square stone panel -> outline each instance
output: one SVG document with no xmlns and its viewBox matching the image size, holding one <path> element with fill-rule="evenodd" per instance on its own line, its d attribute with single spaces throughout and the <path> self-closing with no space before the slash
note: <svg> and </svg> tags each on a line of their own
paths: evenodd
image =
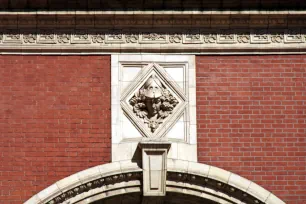
<svg viewBox="0 0 306 204">
<path fill-rule="evenodd" d="M 162 138 L 180 118 L 187 104 L 187 99 L 182 89 L 161 66 L 155 63 L 150 63 L 140 71 L 133 81 L 124 91 L 121 98 L 121 106 L 127 118 L 132 122 L 142 135 L 143 137 L 152 138 Z"/>
</svg>

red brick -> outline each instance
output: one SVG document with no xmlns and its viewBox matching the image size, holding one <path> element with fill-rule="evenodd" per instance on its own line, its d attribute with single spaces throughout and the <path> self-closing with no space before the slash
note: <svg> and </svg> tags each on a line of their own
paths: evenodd
<svg viewBox="0 0 306 204">
<path fill-rule="evenodd" d="M 198 160 L 202 162 L 229 170 L 256 182 L 272 192 L 289 204 L 295 204 L 306 203 L 306 182 L 306 162 L 305 158 L 306 154 L 305 142 L 306 134 L 305 130 L 306 126 L 306 87 L 306 55 L 268 55 L 266 56 L 197 56 L 196 61 L 197 82 L 198 136 Z M 230 119 L 225 122 L 221 119 Z M 236 160 L 240 162 L 238 166 Z M 208 90 L 213 92 L 205 92 Z"/>
<path fill-rule="evenodd" d="M 0 203 L 21 203 L 58 180 L 77 172 L 96 165 L 110 162 L 110 56 L 0 56 L 0 85 L 5 88 L 0 88 L 0 137 L 2 157 L 0 157 L 0 189 L 5 187 L 6 191 L 1 190 Z"/>
</svg>

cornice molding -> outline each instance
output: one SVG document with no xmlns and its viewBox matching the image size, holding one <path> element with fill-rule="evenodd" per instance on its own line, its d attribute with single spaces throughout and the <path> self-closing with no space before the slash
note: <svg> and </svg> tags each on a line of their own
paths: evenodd
<svg viewBox="0 0 306 204">
<path fill-rule="evenodd" d="M 37 52 L 45 53 L 50 52 L 99 52 L 166 52 L 199 53 L 209 52 L 213 53 L 226 52 L 230 53 L 235 52 L 306 52 L 306 12 L 293 12 L 289 11 L 281 12 L 245 11 L 239 12 L 227 11 L 219 12 L 215 11 L 205 12 L 139 12 L 120 11 L 116 12 L 59 12 L 0 12 L 0 52 L 17 53 L 22 52 L 26 53 Z"/>
<path fill-rule="evenodd" d="M 187 10 L 183 11 L 173 10 L 141 10 L 137 11 L 133 10 L 126 10 L 128 11 L 120 10 L 115 11 L 113 10 L 105 10 L 101 11 L 97 10 L 90 10 L 86 11 L 80 10 L 70 10 L 64 11 L 58 10 L 60 11 L 52 10 L 35 10 L 27 11 L 23 10 L 13 11 L 0 11 L 0 15 L 58 15 L 128 15 L 132 14 L 137 15 L 167 15 L 171 14 L 176 15 L 227 15 L 283 15 L 306 15 L 306 11 L 302 10 L 244 10 L 215 10 L 205 10 L 201 11 L 197 10 Z"/>
</svg>

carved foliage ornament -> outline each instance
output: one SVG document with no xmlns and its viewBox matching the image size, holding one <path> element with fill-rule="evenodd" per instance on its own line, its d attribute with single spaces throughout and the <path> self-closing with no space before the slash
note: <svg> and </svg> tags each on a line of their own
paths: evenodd
<svg viewBox="0 0 306 204">
<path fill-rule="evenodd" d="M 143 86 L 139 89 L 129 101 L 129 103 L 133 106 L 133 110 L 136 115 L 144 120 L 144 123 L 148 124 L 148 126 L 153 133 L 164 120 L 166 118 L 171 114 L 173 110 L 179 102 L 178 101 L 161 82 L 154 74 L 150 76 Z"/>
<path fill-rule="evenodd" d="M 155 63 L 154 62 L 141 70 L 133 81 L 124 92 L 122 95 L 121 106 L 127 118 L 131 121 L 144 137 L 155 138 L 159 138 L 164 136 L 176 122 L 180 117 L 187 103 L 186 97 L 183 91 L 169 75 L 164 68 Z"/>
<path fill-rule="evenodd" d="M 107 30 L 91 29 L 74 29 L 58 30 L 49 28 L 47 29 L 33 29 L 29 30 L 17 29 L 12 29 L 4 30 L 0 35 L 0 47 L 10 47 L 9 49 L 14 50 L 14 46 L 18 46 L 22 45 L 26 49 L 29 45 L 32 48 L 37 45 L 43 48 L 60 49 L 64 47 L 68 48 L 72 45 L 80 45 L 87 49 L 100 47 L 103 48 L 113 48 L 128 49 L 137 47 L 142 48 L 141 44 L 160 44 L 164 48 L 175 45 L 174 49 L 187 47 L 191 44 L 202 44 L 203 48 L 212 46 L 213 44 L 222 48 L 224 44 L 235 44 L 235 48 L 240 48 L 257 45 L 262 47 L 262 44 L 269 44 L 270 48 L 275 48 L 274 43 L 284 47 L 294 44 L 299 44 L 305 48 L 306 44 L 306 36 L 304 28 L 280 29 L 251 29 L 247 30 L 237 29 L 209 29 L 205 30 L 197 29 L 189 29 L 180 31 L 175 29 L 169 33 L 156 33 L 153 29 L 152 33 L 147 32 L 143 32 L 139 29 L 135 30 L 125 29 Z M 192 49 L 196 50 L 202 47 L 192 47 Z M 161 49 L 157 45 L 154 49 Z M 294 47 L 294 49 L 299 49 L 302 47 Z M 119 44 L 125 45 L 122 48 Z"/>
</svg>

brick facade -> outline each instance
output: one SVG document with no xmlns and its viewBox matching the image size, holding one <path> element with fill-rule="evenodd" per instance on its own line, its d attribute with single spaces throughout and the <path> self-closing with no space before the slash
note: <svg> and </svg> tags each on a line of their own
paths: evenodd
<svg viewBox="0 0 306 204">
<path fill-rule="evenodd" d="M 198 56 L 196 66 L 197 70 L 198 154 L 199 162 L 217 166 L 238 174 L 260 184 L 288 203 L 293 204 L 301 204 L 306 202 L 306 68 L 306 55 L 268 55 L 266 56 Z"/>
<path fill-rule="evenodd" d="M 110 56 L 19 56 L 0 56 L 0 139 L 1 143 L 0 176 L 0 203 L 20 203 L 58 180 L 77 172 L 96 165 L 110 162 Z M 256 182 L 290 204 L 306 203 L 306 111 L 306 55 L 268 55 L 266 56 L 196 56 L 197 80 L 198 138 L 198 154 L 199 162 L 219 167 L 240 175 Z"/>
<path fill-rule="evenodd" d="M 0 56 L 0 144 L 1 155 L 0 160 L 0 203 L 20 203 L 58 180 L 77 172 L 102 163 L 110 163 L 110 60 L 110 56 Z"/>
</svg>

